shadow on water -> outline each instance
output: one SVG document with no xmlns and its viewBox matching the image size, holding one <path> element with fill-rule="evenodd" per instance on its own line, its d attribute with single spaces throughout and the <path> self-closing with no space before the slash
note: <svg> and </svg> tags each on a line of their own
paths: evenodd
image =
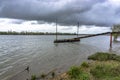
<svg viewBox="0 0 120 80">
<path fill-rule="evenodd" d="M 60 43 L 53 43 L 55 44 L 53 45 L 57 47 L 59 44 Z"/>
<path fill-rule="evenodd" d="M 54 43 L 54 47 L 55 45 L 56 47 L 62 44 L 67 44 L 65 45 L 70 44 L 80 45 L 80 42 L 66 42 L 64 43 Z"/>
</svg>

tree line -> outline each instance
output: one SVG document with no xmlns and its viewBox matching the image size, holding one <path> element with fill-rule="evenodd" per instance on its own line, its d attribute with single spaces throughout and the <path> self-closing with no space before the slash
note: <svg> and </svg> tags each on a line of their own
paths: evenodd
<svg viewBox="0 0 120 80">
<path fill-rule="evenodd" d="M 1 30 L 0 35 L 56 35 L 56 33 L 49 32 L 29 32 L 25 31 L 19 32 L 12 31 L 2 32 Z M 57 33 L 59 35 L 76 35 L 76 33 Z"/>
</svg>

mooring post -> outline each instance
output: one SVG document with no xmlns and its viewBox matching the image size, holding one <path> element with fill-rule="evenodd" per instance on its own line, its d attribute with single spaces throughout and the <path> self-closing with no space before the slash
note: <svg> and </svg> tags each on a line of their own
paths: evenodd
<svg viewBox="0 0 120 80">
<path fill-rule="evenodd" d="M 112 48 L 112 33 L 110 33 L 110 48 Z"/>
</svg>

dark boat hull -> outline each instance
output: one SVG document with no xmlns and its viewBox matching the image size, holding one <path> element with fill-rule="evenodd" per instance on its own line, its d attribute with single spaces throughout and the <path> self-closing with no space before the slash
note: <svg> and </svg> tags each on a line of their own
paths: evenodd
<svg viewBox="0 0 120 80">
<path fill-rule="evenodd" d="M 54 43 L 58 43 L 71 42 L 77 42 L 81 40 L 77 38 L 72 38 L 74 39 L 67 39 L 55 40 Z"/>
</svg>

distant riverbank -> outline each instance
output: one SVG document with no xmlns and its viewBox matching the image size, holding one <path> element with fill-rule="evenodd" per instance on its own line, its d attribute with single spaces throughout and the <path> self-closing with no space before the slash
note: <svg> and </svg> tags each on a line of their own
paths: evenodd
<svg viewBox="0 0 120 80">
<path fill-rule="evenodd" d="M 26 32 L 28 31 L 24 32 L 25 31 L 21 32 L 9 31 L 7 32 L 0 32 L 0 35 L 56 35 L 56 33 L 49 32 Z M 76 35 L 76 33 L 57 33 L 59 35 Z"/>
<path fill-rule="evenodd" d="M 0 35 L 56 35 L 56 33 L 52 32 L 30 32 L 24 31 L 20 32 L 12 31 L 0 31 Z M 78 35 L 75 33 L 66 33 L 58 32 L 57 35 Z M 81 35 L 94 35 L 92 34 L 78 34 Z"/>
</svg>

